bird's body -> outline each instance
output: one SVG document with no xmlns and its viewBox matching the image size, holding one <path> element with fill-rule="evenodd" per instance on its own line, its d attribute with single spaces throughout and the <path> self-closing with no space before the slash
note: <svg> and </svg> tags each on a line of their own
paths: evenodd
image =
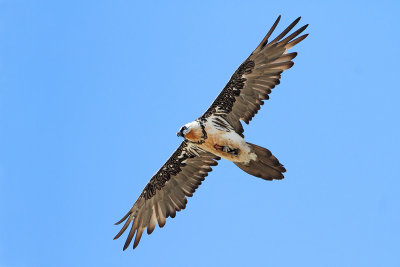
<svg viewBox="0 0 400 267">
<path fill-rule="evenodd" d="M 227 122 L 221 118 L 211 117 L 209 119 L 204 121 L 198 120 L 192 122 L 185 125 L 186 127 L 190 127 L 191 131 L 185 135 L 186 139 L 204 150 L 227 160 L 234 162 L 241 162 L 245 163 L 251 160 L 256 160 L 257 156 L 251 149 L 242 136 L 235 132 L 232 126 Z M 208 138 L 204 138 L 205 135 Z"/>
<path fill-rule="evenodd" d="M 117 224 L 125 222 L 122 228 L 115 238 L 119 238 L 131 224 L 131 228 L 124 246 L 124 250 L 128 247 L 135 235 L 133 249 L 137 246 L 145 229 L 149 235 L 158 223 L 160 227 L 164 226 L 168 217 L 175 217 L 176 213 L 186 207 L 187 197 L 191 197 L 196 189 L 221 158 L 231 161 L 241 169 L 254 176 L 267 180 L 284 179 L 283 174 L 286 170 L 267 148 L 245 142 L 241 120 L 248 124 L 264 103 L 268 99 L 272 89 L 280 83 L 281 73 L 293 66 L 293 60 L 298 53 L 287 53 L 288 50 L 306 38 L 307 34 L 299 36 L 305 29 L 307 25 L 300 28 L 288 36 L 286 36 L 300 20 L 300 17 L 292 23 L 280 34 L 269 43 L 269 39 L 280 19 L 280 15 L 265 37 L 249 57 L 243 62 L 232 76 L 228 83 L 209 108 L 200 118 L 183 126 L 176 135 L 184 138 L 182 143 L 167 161 L 150 180 L 133 206 L 129 211 Z"/>
</svg>

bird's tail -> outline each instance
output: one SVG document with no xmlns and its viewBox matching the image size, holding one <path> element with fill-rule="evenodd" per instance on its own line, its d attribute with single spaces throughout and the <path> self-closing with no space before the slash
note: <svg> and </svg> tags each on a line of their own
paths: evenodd
<svg viewBox="0 0 400 267">
<path fill-rule="evenodd" d="M 246 164 L 238 162 L 234 162 L 238 167 L 249 174 L 267 180 L 282 179 L 285 177 L 282 173 L 286 172 L 286 170 L 276 157 L 272 155 L 272 153 L 267 149 L 250 143 L 246 143 L 251 147 L 252 151 L 257 154 L 257 160 L 252 160 Z"/>
</svg>

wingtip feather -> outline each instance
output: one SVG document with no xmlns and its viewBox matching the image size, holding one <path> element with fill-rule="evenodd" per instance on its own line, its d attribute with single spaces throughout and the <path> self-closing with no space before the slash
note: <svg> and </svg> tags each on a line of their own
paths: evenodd
<svg viewBox="0 0 400 267">
<path fill-rule="evenodd" d="M 114 225 L 119 225 L 120 224 L 127 219 L 132 212 L 131 209 L 123 218 L 118 221 L 119 222 L 114 223 Z"/>
</svg>

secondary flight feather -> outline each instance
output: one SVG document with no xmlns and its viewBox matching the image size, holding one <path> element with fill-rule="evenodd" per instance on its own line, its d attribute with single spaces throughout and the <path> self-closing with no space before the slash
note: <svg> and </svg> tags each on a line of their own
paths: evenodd
<svg viewBox="0 0 400 267">
<path fill-rule="evenodd" d="M 164 226 L 168 217 L 175 218 L 176 212 L 185 208 L 187 203 L 187 197 L 191 197 L 197 188 L 208 174 L 221 158 L 231 161 L 244 171 L 252 175 L 266 180 L 283 179 L 283 174 L 286 170 L 278 160 L 268 149 L 249 143 L 244 140 L 242 121 L 248 124 L 264 103 L 263 101 L 268 99 L 272 89 L 280 83 L 281 73 L 294 65 L 293 60 L 297 55 L 296 51 L 288 54 L 288 50 L 306 38 L 308 34 L 301 35 L 308 25 L 302 27 L 288 35 L 299 21 L 299 17 L 270 42 L 269 40 L 280 20 L 279 16 L 265 37 L 252 53 L 238 68 L 222 91 L 204 114 L 199 118 L 181 127 L 177 134 L 184 139 L 178 148 L 156 174 L 152 177 L 131 209 L 117 224 L 124 223 L 121 230 L 114 239 L 118 238 L 131 226 L 123 250 L 127 249 L 134 237 L 133 249 L 137 247 L 145 229 L 150 235 L 158 224 L 160 228 Z"/>
</svg>

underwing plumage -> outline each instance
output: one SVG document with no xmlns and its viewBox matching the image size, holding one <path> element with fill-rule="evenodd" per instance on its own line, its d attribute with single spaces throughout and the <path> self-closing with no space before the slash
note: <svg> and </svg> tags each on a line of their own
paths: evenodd
<svg viewBox="0 0 400 267">
<path fill-rule="evenodd" d="M 242 121 L 248 124 L 264 103 L 264 100 L 268 100 L 272 89 L 279 84 L 282 72 L 294 66 L 293 59 L 297 56 L 297 52 L 287 53 L 288 50 L 306 38 L 309 34 L 299 35 L 306 29 L 308 25 L 303 26 L 286 37 L 289 32 L 296 26 L 300 19 L 299 17 L 269 43 L 269 39 L 280 21 L 281 16 L 279 16 L 262 41 L 251 54 L 239 67 L 232 76 L 224 88 L 204 114 L 196 120 L 183 126 L 177 134 L 185 139 L 162 167 L 150 180 L 130 210 L 117 224 L 125 222 L 122 228 L 114 239 L 118 238 L 131 226 L 124 247 L 124 251 L 134 239 L 133 248 L 137 248 L 145 228 L 148 234 L 152 233 L 157 223 L 162 228 L 165 224 L 168 217 L 175 217 L 177 211 L 184 209 L 187 203 L 187 197 L 191 197 L 197 188 L 220 159 L 224 158 L 233 162 L 241 169 L 254 176 L 267 180 L 284 179 L 283 174 L 286 170 L 278 160 L 268 149 L 249 143 L 244 140 Z"/>
</svg>

